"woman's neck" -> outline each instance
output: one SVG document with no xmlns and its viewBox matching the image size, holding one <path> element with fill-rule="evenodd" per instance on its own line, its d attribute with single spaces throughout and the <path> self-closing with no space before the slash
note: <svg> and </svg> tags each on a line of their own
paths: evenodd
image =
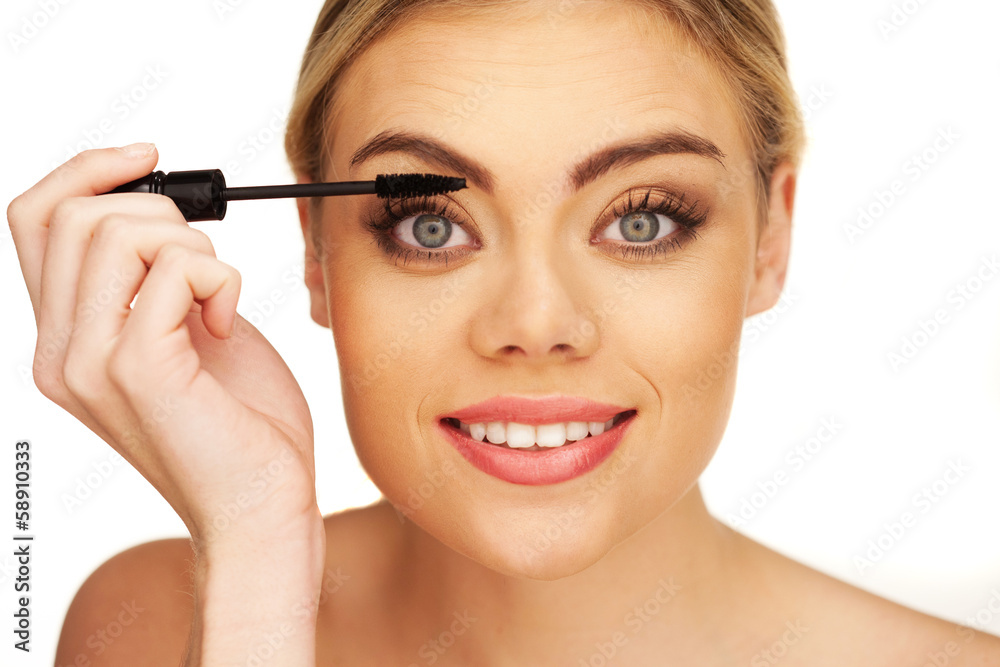
<svg viewBox="0 0 1000 667">
<path fill-rule="evenodd" d="M 463 664 L 491 665 L 520 664 L 605 664 L 597 656 L 604 652 L 623 653 L 630 643 L 633 655 L 641 647 L 662 647 L 682 638 L 692 639 L 719 625 L 741 579 L 738 535 L 708 514 L 697 483 L 677 503 L 583 571 L 552 581 L 506 576 L 445 546 L 410 521 L 405 522 L 404 572 L 400 576 L 400 621 L 408 628 L 407 635 L 441 641 L 438 649 L 428 643 L 428 652 L 454 652 L 443 664 L 461 656 Z"/>
</svg>

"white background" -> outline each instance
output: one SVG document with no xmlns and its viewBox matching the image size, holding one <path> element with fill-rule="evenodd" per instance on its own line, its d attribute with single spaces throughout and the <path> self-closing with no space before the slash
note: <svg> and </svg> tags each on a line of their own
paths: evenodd
<svg viewBox="0 0 1000 667">
<path fill-rule="evenodd" d="M 977 626 L 1000 635 L 1000 615 L 988 611 L 1000 601 L 1000 540 L 997 486 L 1000 463 L 1000 278 L 983 268 L 1000 246 L 997 208 L 998 26 L 1000 5 L 986 1 L 844 0 L 836 4 L 780 0 L 794 82 L 807 109 L 810 144 L 800 179 L 786 297 L 775 311 L 747 322 L 735 403 L 728 431 L 701 483 L 710 509 L 721 519 L 756 510 L 739 530 L 795 559 L 901 604 L 958 622 L 982 612 Z M 74 2 L 6 0 L 0 13 L 2 77 L 0 199 L 5 204 L 79 149 L 149 140 L 158 144 L 161 170 L 222 168 L 231 186 L 292 182 L 280 135 L 304 46 L 321 4 L 192 0 L 156 4 L 109 0 Z M 187 535 L 172 509 L 136 471 L 113 456 L 110 447 L 36 390 L 29 374 L 37 331 L 7 226 L 0 232 L 0 264 L 3 359 L 0 363 L 0 436 L 8 472 L 0 475 L 0 495 L 13 531 L 13 442 L 32 441 L 33 641 L 30 657 L 13 650 L 10 629 L 0 653 L 4 664 L 51 665 L 60 626 L 70 601 L 84 578 L 111 555 L 146 540 Z M 311 321 L 301 277 L 303 247 L 293 200 L 232 204 L 225 221 L 193 224 L 209 233 L 220 257 L 244 276 L 239 312 L 256 324 L 286 359 L 309 400 L 316 429 L 319 501 L 324 514 L 373 502 L 380 496 L 358 464 L 346 433 L 332 336 Z M 906 363 L 894 368 L 889 359 L 941 308 L 948 318 Z M 0 549 L 3 627 L 10 627 L 14 604 L 12 547 Z M 842 425 L 801 468 L 786 457 L 818 435 L 824 418 Z M 856 563 L 880 537 L 889 550 L 863 572 Z M 898 540 L 884 532 L 908 510 L 917 520 Z M 926 513 L 913 497 L 936 482 L 942 494 Z M 860 207 L 878 214 L 852 241 L 846 228 L 857 221 Z M 953 484 L 942 481 L 951 461 L 969 469 Z M 904 192 L 879 212 L 878 205 L 897 179 Z M 959 308 L 958 287 L 980 290 Z M 935 160 L 922 171 L 911 160 L 925 153 Z M 957 138 L 947 145 L 934 139 L 948 129 Z M 883 32 L 896 6 L 898 30 Z M 90 494 L 70 507 L 65 499 Z"/>
</svg>

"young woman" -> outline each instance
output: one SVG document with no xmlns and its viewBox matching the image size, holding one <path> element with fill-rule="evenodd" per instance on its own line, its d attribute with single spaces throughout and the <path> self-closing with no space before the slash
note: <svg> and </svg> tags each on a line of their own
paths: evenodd
<svg viewBox="0 0 1000 667">
<path fill-rule="evenodd" d="M 305 398 L 275 350 L 235 310 L 241 279 L 166 198 L 132 193 L 93 197 L 154 169 L 158 157 L 152 145 L 86 151 L 55 170 L 10 205 L 8 215 L 42 340 L 64 331 L 66 343 L 35 378 L 42 392 L 84 422 L 149 479 L 184 520 L 192 538 L 147 543 L 111 558 L 82 586 L 65 620 L 56 663 L 71 664 L 88 637 L 129 600 L 144 610 L 139 623 L 88 664 L 199 665 L 667 665 L 920 665 L 942 655 L 949 665 L 986 665 L 1000 650 L 997 638 L 901 607 L 798 564 L 733 531 L 707 513 L 697 482 L 725 431 L 735 387 L 735 355 L 744 318 L 771 308 L 782 294 L 803 128 L 788 77 L 778 16 L 768 0 L 623 2 L 475 2 L 366 0 L 325 5 L 306 52 L 285 144 L 299 181 L 369 180 L 382 173 L 427 172 L 465 177 L 468 189 L 425 200 L 404 200 L 387 207 L 374 197 L 338 197 L 299 202 L 313 319 L 332 330 L 340 367 L 347 423 L 358 457 L 386 499 L 369 507 L 323 518 L 316 504 L 312 426 Z M 86 307 L 113 281 L 121 285 L 100 308 Z"/>
</svg>

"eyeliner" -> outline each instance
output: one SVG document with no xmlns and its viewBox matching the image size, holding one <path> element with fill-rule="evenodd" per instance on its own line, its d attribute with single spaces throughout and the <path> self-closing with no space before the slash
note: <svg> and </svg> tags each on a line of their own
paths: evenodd
<svg viewBox="0 0 1000 667">
<path fill-rule="evenodd" d="M 432 174 L 380 174 L 372 181 L 350 181 L 240 187 L 228 187 L 221 169 L 162 172 L 156 171 L 117 187 L 105 194 L 136 192 L 160 194 L 170 197 L 187 221 L 222 220 L 226 214 L 228 201 L 373 194 L 381 198 L 403 198 L 436 195 L 466 188 L 466 179 Z"/>
</svg>

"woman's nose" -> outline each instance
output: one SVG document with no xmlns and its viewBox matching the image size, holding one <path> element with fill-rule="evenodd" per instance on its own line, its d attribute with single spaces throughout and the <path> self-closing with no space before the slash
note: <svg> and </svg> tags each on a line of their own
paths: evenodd
<svg viewBox="0 0 1000 667">
<path fill-rule="evenodd" d="M 600 335 L 597 326 L 586 314 L 586 285 L 579 274 L 580 268 L 558 261 L 557 257 L 537 248 L 522 252 L 491 277 L 489 285 L 482 290 L 482 301 L 474 312 L 471 335 L 471 344 L 479 355 L 500 360 L 549 362 L 570 360 L 590 356 L 598 347 Z"/>
</svg>

